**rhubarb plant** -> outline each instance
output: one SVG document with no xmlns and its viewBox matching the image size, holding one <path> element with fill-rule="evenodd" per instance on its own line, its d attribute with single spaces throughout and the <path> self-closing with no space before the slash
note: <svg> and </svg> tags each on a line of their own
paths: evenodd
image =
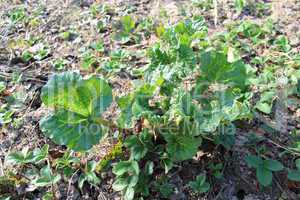
<svg viewBox="0 0 300 200">
<path fill-rule="evenodd" d="M 250 65 L 244 63 L 239 56 L 229 56 L 231 50 L 216 47 L 208 48 L 207 31 L 203 18 L 199 17 L 194 18 L 180 22 L 174 26 L 166 27 L 160 26 L 157 34 L 160 40 L 147 50 L 150 63 L 141 70 L 141 79 L 132 81 L 132 89 L 124 95 L 118 95 L 108 83 L 109 78 L 100 78 L 95 75 L 83 78 L 78 72 L 67 72 L 53 75 L 42 90 L 41 99 L 45 105 L 52 108 L 50 114 L 41 120 L 40 126 L 44 134 L 60 145 L 64 145 L 73 150 L 83 152 L 87 151 L 100 142 L 107 133 L 117 133 L 123 137 L 122 141 L 124 153 L 122 160 L 113 166 L 113 172 L 116 176 L 112 188 L 122 192 L 125 200 L 131 200 L 137 197 L 147 198 L 156 172 L 168 173 L 177 166 L 178 162 L 192 159 L 202 147 L 209 140 L 228 149 L 233 145 L 236 131 L 235 121 L 253 118 L 251 103 L 253 96 L 251 89 L 251 84 L 255 84 L 255 72 Z M 275 160 L 264 160 L 259 157 L 250 156 L 246 159 L 249 166 L 256 168 L 258 178 L 261 184 L 267 187 L 271 182 L 273 172 L 282 170 L 283 166 Z M 86 180 L 96 185 L 100 182 L 95 171 L 96 167 L 94 166 L 86 169 L 81 177 L 81 187 Z M 210 189 L 205 176 L 199 176 L 189 185 L 198 192 L 205 192 Z M 118 115 L 113 120 L 107 120 L 103 115 L 113 103 L 118 107 Z M 244 26 L 242 31 L 245 37 L 258 37 L 264 33 L 256 33 L 256 26 Z M 125 51 L 119 51 L 111 55 L 111 60 L 119 64 L 126 56 Z M 135 26 L 129 17 L 124 17 L 124 31 L 129 34 Z M 219 165 L 218 169 L 212 168 L 213 174 L 219 179 Z M 161 180 L 162 185 L 168 185 L 167 181 Z M 156 192 L 161 193 L 161 187 Z"/>
</svg>

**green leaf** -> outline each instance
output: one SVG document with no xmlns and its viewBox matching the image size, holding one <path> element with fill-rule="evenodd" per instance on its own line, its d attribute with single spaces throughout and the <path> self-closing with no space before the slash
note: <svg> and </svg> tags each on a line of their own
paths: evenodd
<svg viewBox="0 0 300 200">
<path fill-rule="evenodd" d="M 150 113 L 152 113 L 151 109 L 149 105 L 149 99 L 153 96 L 154 92 L 157 87 L 149 84 L 143 84 L 143 85 L 139 87 L 132 93 L 126 96 L 121 97 L 117 99 L 118 106 L 119 106 L 122 112 L 121 113 L 118 120 L 118 124 L 122 127 L 127 128 L 132 128 L 134 120 L 139 118 Z"/>
<path fill-rule="evenodd" d="M 50 166 L 46 165 L 48 166 L 43 167 L 40 172 L 40 177 L 32 181 L 32 184 L 36 185 L 38 187 L 43 187 L 52 185 L 58 182 L 61 178 L 61 176 L 59 174 L 55 175 L 53 175 L 51 171 Z"/>
<path fill-rule="evenodd" d="M 96 185 L 100 183 L 101 181 L 94 172 L 89 172 L 85 173 L 85 175 L 87 179 L 88 182 L 94 185 Z"/>
<path fill-rule="evenodd" d="M 95 171 L 95 170 L 97 166 L 97 162 L 93 161 L 89 161 L 87 164 L 86 172 L 87 170 L 87 172 L 91 172 Z"/>
<path fill-rule="evenodd" d="M 118 105 L 121 110 L 121 113 L 118 119 L 118 124 L 123 128 L 130 128 L 133 126 L 132 119 L 133 115 L 132 110 L 132 104 L 134 100 L 134 96 L 132 95 L 126 95 L 128 96 L 123 96 L 117 99 L 117 101 Z"/>
<path fill-rule="evenodd" d="M 40 149 L 35 149 L 33 152 L 33 157 L 34 157 L 33 159 L 35 163 L 41 162 L 42 161 L 46 159 L 48 155 L 49 146 L 50 145 L 46 144 Z"/>
<path fill-rule="evenodd" d="M 125 189 L 128 185 L 128 179 L 124 177 L 121 177 L 117 178 L 115 182 L 114 182 L 112 186 L 113 190 L 117 191 L 121 191 Z"/>
<path fill-rule="evenodd" d="M 276 95 L 276 92 L 274 91 L 266 91 L 261 94 L 261 97 L 259 101 L 255 106 L 255 108 L 256 108 L 260 111 L 267 114 L 270 114 L 272 110 L 272 106 L 273 100 Z"/>
<path fill-rule="evenodd" d="M 97 162 L 93 161 L 89 161 L 86 166 L 86 168 L 83 174 L 81 174 L 85 177 L 84 180 L 86 180 L 90 183 L 96 185 L 100 183 L 100 179 L 97 176 L 95 172 L 94 172 L 97 166 Z"/>
<path fill-rule="evenodd" d="M 247 155 L 249 156 L 246 156 L 245 160 L 250 167 L 259 168 L 261 164 L 262 166 L 263 162 L 263 161 L 260 157 L 252 155 Z"/>
<path fill-rule="evenodd" d="M 197 153 L 199 145 L 201 144 L 201 138 L 196 138 L 192 136 L 184 135 L 178 135 L 170 133 L 166 134 L 164 134 L 164 137 L 167 142 L 167 152 L 172 156 L 175 161 L 178 161 L 190 159 Z"/>
<path fill-rule="evenodd" d="M 171 196 L 174 192 L 174 186 L 172 186 L 172 185 L 168 183 L 160 184 L 155 183 L 154 182 L 155 186 L 163 198 L 170 199 Z"/>
<path fill-rule="evenodd" d="M 95 56 L 90 53 L 87 53 L 83 55 L 82 62 L 81 64 L 83 69 L 87 69 L 86 70 L 91 68 L 96 62 L 97 61 Z"/>
<path fill-rule="evenodd" d="M 123 29 L 126 33 L 130 33 L 135 27 L 135 21 L 133 20 L 131 16 L 127 15 L 125 17 L 124 15 L 121 19 L 121 24 L 122 22 Z"/>
<path fill-rule="evenodd" d="M 94 76 L 87 79 L 83 79 L 78 73 L 74 72 L 66 72 L 59 74 L 55 74 L 47 83 L 42 89 L 41 98 L 44 104 L 57 108 L 61 108 L 80 115 L 88 117 L 93 116 L 98 116 L 105 111 L 112 101 L 112 91 L 109 85 L 103 80 Z"/>
<path fill-rule="evenodd" d="M 288 173 L 288 179 L 292 181 L 295 181 L 300 182 L 300 170 L 289 170 Z"/>
<path fill-rule="evenodd" d="M 7 124 L 11 122 L 12 122 L 13 118 L 13 116 L 15 112 L 14 110 L 9 110 L 5 111 L 5 109 L 3 113 L 1 111 L 0 114 L 0 124 Z"/>
<path fill-rule="evenodd" d="M 78 181 L 78 185 L 81 190 L 83 186 L 85 181 L 86 181 L 87 177 L 85 176 L 83 175 L 85 174 L 81 174 Z"/>
<path fill-rule="evenodd" d="M 154 163 L 151 161 L 147 161 L 146 166 L 145 164 L 145 168 L 146 174 L 150 175 L 153 174 L 154 168 Z"/>
<path fill-rule="evenodd" d="M 137 160 L 139 160 L 145 156 L 148 150 L 139 139 L 137 136 L 133 135 L 127 138 L 124 143 L 125 146 L 130 149 L 131 153 L 131 158 Z"/>
<path fill-rule="evenodd" d="M 258 180 L 261 185 L 266 186 L 270 185 L 272 182 L 272 172 L 266 168 L 262 167 L 264 166 L 259 166 L 256 170 L 256 175 Z"/>
<path fill-rule="evenodd" d="M 61 145 L 65 145 L 72 149 L 76 151 L 85 151 L 89 149 L 94 145 L 98 143 L 100 139 L 104 136 L 104 131 L 102 126 L 98 124 L 90 122 L 87 118 L 77 114 L 63 110 L 59 110 L 55 114 L 48 116 L 44 118 L 40 121 L 40 125 L 41 129 L 45 135 L 51 139 L 56 143 Z"/>
<path fill-rule="evenodd" d="M 114 40 L 120 42 L 121 44 L 125 44 L 130 41 L 131 38 L 129 34 L 122 32 L 118 32 L 114 34 L 113 37 Z"/>
<path fill-rule="evenodd" d="M 105 48 L 104 49 L 104 44 L 102 40 L 98 40 L 100 41 L 97 41 L 91 44 L 91 48 L 92 48 L 99 52 L 104 52 Z"/>
<path fill-rule="evenodd" d="M 255 107 L 260 111 L 266 114 L 270 114 L 272 110 L 272 105 L 268 103 L 264 102 L 259 102 Z"/>
<path fill-rule="evenodd" d="M 35 56 L 33 54 L 26 50 L 27 51 L 22 52 L 22 58 L 24 62 L 28 62 Z"/>
<path fill-rule="evenodd" d="M 133 187 L 137 185 L 139 178 L 139 176 L 137 175 L 130 175 L 127 177 L 128 181 L 128 187 Z"/>
<path fill-rule="evenodd" d="M 197 179 L 194 181 L 189 182 L 189 186 L 195 191 L 202 193 L 203 193 L 207 192 L 210 188 L 210 184 L 204 181 L 206 181 L 206 175 L 199 175 L 195 178 Z"/>
<path fill-rule="evenodd" d="M 27 149 L 29 148 L 23 148 L 21 152 L 17 152 L 11 153 L 6 157 L 6 161 L 9 163 L 16 164 L 24 164 L 29 163 L 34 161 L 34 156 L 32 152 Z"/>
<path fill-rule="evenodd" d="M 113 172 L 116 176 L 120 176 L 126 173 L 132 173 L 136 175 L 140 174 L 139 173 L 139 167 L 137 162 L 135 161 L 122 161 L 118 163 L 113 167 Z"/>
<path fill-rule="evenodd" d="M 236 9 L 239 13 L 243 11 L 243 10 L 246 5 L 246 0 L 235 0 L 234 4 L 235 2 L 235 7 Z"/>
<path fill-rule="evenodd" d="M 133 200 L 134 198 L 134 188 L 132 187 L 127 187 L 126 191 L 125 189 L 124 200 Z"/>
<path fill-rule="evenodd" d="M 139 160 L 145 156 L 148 151 L 148 146 L 149 148 L 152 142 L 151 141 L 152 138 L 150 133 L 146 130 L 145 130 L 138 136 L 134 135 L 130 136 L 125 140 L 124 145 L 131 150 L 131 158 L 137 160 Z"/>
<path fill-rule="evenodd" d="M 42 91 L 41 98 L 44 104 L 48 106 L 55 107 L 56 111 L 52 114 L 44 118 L 40 122 L 40 127 L 44 134 L 52 139 L 56 143 L 62 145 L 66 145 L 70 148 L 76 151 L 85 151 L 91 148 L 95 144 L 97 144 L 104 134 L 103 128 L 99 122 L 102 113 L 109 107 L 112 102 L 112 91 L 109 85 L 103 80 L 94 76 L 84 80 L 80 75 L 74 72 L 66 72 L 58 75 L 54 75 L 43 88 Z"/>
<path fill-rule="evenodd" d="M 276 160 L 271 160 L 271 159 L 269 160 L 265 160 L 264 163 L 264 167 L 272 171 L 280 171 L 284 169 L 284 167 L 280 162 Z"/>
<path fill-rule="evenodd" d="M 42 200 L 53 200 L 55 198 L 52 192 L 47 192 L 47 193 L 43 195 Z"/>
<path fill-rule="evenodd" d="M 173 166 L 173 162 L 172 159 L 168 158 L 163 158 L 162 161 L 163 164 L 165 169 L 165 174 L 166 174 L 171 170 Z"/>
</svg>

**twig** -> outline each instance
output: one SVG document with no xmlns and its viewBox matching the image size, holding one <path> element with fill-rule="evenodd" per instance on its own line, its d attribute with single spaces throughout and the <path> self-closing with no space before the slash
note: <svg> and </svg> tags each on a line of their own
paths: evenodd
<svg viewBox="0 0 300 200">
<path fill-rule="evenodd" d="M 215 198 L 213 199 L 215 200 L 219 200 L 217 199 L 221 198 L 221 196 L 225 188 L 225 186 L 222 186 L 222 187 Z"/>
<path fill-rule="evenodd" d="M 2 161 L 0 158 L 0 177 L 4 176 L 4 173 Z"/>
<path fill-rule="evenodd" d="M 67 200 L 69 195 L 71 188 L 72 180 L 75 175 L 75 173 L 76 175 L 79 170 L 78 168 L 72 175 L 69 180 L 68 183 L 68 187 L 66 197 L 67 195 Z"/>
<path fill-rule="evenodd" d="M 215 28 L 217 26 L 218 20 L 218 5 L 217 0 L 213 0 L 214 8 L 214 22 Z"/>
<path fill-rule="evenodd" d="M 268 138 L 267 139 L 268 141 L 274 145 L 289 152 L 293 154 L 298 155 L 300 156 L 300 152 L 293 151 L 293 150 L 287 147 L 285 147 L 279 144 Z"/>
</svg>

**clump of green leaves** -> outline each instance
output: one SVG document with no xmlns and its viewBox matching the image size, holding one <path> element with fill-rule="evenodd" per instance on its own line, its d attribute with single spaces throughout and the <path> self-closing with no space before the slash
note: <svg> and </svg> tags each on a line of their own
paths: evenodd
<svg viewBox="0 0 300 200">
<path fill-rule="evenodd" d="M 11 23 L 16 23 L 23 20 L 26 16 L 26 13 L 24 8 L 22 7 L 18 8 L 16 8 L 10 11 L 9 14 L 10 20 L 13 22 Z"/>
<path fill-rule="evenodd" d="M 80 175 L 78 183 L 79 184 L 79 188 L 82 188 L 85 181 L 87 181 L 91 184 L 96 185 L 100 183 L 100 179 L 97 176 L 95 172 L 96 171 L 97 163 L 95 161 L 91 161 L 87 163 L 84 169 L 82 174 Z"/>
<path fill-rule="evenodd" d="M 64 40 L 69 41 L 70 41 L 74 40 L 78 35 L 75 31 L 69 30 L 66 31 L 62 32 L 58 35 Z"/>
<path fill-rule="evenodd" d="M 131 16 L 127 15 L 121 17 L 120 22 L 121 28 L 114 34 L 113 39 L 123 44 L 124 44 L 132 40 L 133 39 L 137 39 L 135 34 L 133 34 L 133 32 L 135 28 L 136 24 L 134 20 Z"/>
<path fill-rule="evenodd" d="M 235 7 L 238 13 L 241 13 L 245 7 L 247 2 L 245 1 L 247 0 L 236 0 L 234 1 Z"/>
<path fill-rule="evenodd" d="M 49 145 L 44 145 L 41 149 L 37 148 L 30 152 L 28 148 L 23 148 L 22 151 L 18 152 L 14 152 L 9 154 L 6 158 L 6 162 L 13 164 L 17 164 L 21 165 L 31 163 L 38 163 L 46 159 L 47 159 L 48 153 Z"/>
<path fill-rule="evenodd" d="M 0 124 L 3 125 L 11 123 L 13 120 L 13 116 L 15 112 L 15 111 L 8 108 L 10 107 L 6 104 L 2 104 L 4 105 L 1 105 L 0 110 Z"/>
<path fill-rule="evenodd" d="M 32 181 L 31 183 L 36 186 L 39 187 L 51 186 L 55 184 L 60 181 L 61 177 L 60 174 L 53 174 L 53 173 L 49 165 L 47 165 L 41 169 L 40 172 L 40 176 L 33 180 Z"/>
<path fill-rule="evenodd" d="M 82 60 L 81 64 L 82 68 L 86 70 L 90 69 L 95 66 L 97 62 L 97 58 L 96 57 L 92 52 L 88 51 L 82 54 Z"/>
<path fill-rule="evenodd" d="M 113 185 L 113 189 L 117 191 L 123 191 L 124 200 L 130 200 L 134 199 L 134 195 L 135 191 L 134 188 L 137 184 L 138 183 L 140 170 L 137 161 L 131 160 L 133 161 L 122 161 L 115 165 L 113 169 L 113 172 L 116 176 L 116 180 Z"/>
<path fill-rule="evenodd" d="M 199 175 L 197 176 L 195 181 L 191 181 L 189 184 L 190 187 L 196 192 L 203 193 L 207 192 L 210 188 L 210 184 L 207 182 L 206 181 L 206 175 Z"/>
<path fill-rule="evenodd" d="M 63 70 L 69 62 L 65 59 L 61 58 L 57 58 L 59 59 L 55 59 L 52 63 L 53 67 L 57 70 Z"/>
<path fill-rule="evenodd" d="M 40 43 L 37 44 L 29 48 L 24 51 L 23 51 L 21 56 L 24 62 L 28 62 L 32 60 L 35 60 L 40 61 L 46 58 L 50 53 L 50 49 L 47 45 Z"/>
<path fill-rule="evenodd" d="M 209 167 L 212 173 L 215 178 L 219 179 L 223 177 L 223 173 L 222 171 L 223 167 L 223 163 L 213 164 L 213 163 L 209 165 Z"/>
<path fill-rule="evenodd" d="M 256 176 L 260 184 L 264 186 L 269 186 L 272 182 L 273 172 L 275 172 L 283 170 L 284 168 L 283 166 L 279 161 L 270 159 L 262 159 L 261 157 L 252 155 L 248 155 L 245 159 L 248 165 L 256 169 Z"/>
</svg>

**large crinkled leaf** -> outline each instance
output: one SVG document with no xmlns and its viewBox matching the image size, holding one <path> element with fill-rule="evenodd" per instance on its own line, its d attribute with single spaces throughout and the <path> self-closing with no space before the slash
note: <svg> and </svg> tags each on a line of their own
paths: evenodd
<svg viewBox="0 0 300 200">
<path fill-rule="evenodd" d="M 50 138 L 56 143 L 61 145 L 65 145 L 72 149 L 76 151 L 84 151 L 90 149 L 93 145 L 97 144 L 104 134 L 103 128 L 98 124 L 92 122 L 83 116 L 70 112 L 62 110 L 53 114 L 42 119 L 40 123 L 41 129 L 46 136 Z"/>
<path fill-rule="evenodd" d="M 41 98 L 44 104 L 58 108 L 62 108 L 82 115 L 87 116 L 91 115 L 98 116 L 111 104 L 112 100 L 112 91 L 109 85 L 103 80 L 94 76 L 93 76 L 88 79 L 84 80 L 78 73 L 74 72 L 67 72 L 59 74 L 55 74 L 42 89 Z"/>
<path fill-rule="evenodd" d="M 236 87 L 243 89 L 245 86 L 247 78 L 247 73 L 245 64 L 241 61 L 238 61 L 231 63 L 227 61 L 227 56 L 224 54 L 219 52 L 209 51 L 210 52 L 206 52 L 202 53 L 201 58 L 201 73 L 202 71 L 201 77 L 205 80 L 211 83 L 217 82 L 218 83 L 228 84 L 233 85 Z"/>
<path fill-rule="evenodd" d="M 79 74 L 72 72 L 66 72 L 58 75 L 54 75 L 44 87 L 42 90 L 41 98 L 46 105 L 56 108 L 54 113 L 42 119 L 40 123 L 41 129 L 45 135 L 51 138 L 56 144 L 65 145 L 74 150 L 79 151 L 85 151 L 91 148 L 95 144 L 97 144 L 104 134 L 103 127 L 98 122 L 102 114 L 109 106 L 112 102 L 112 91 L 109 85 L 103 80 L 94 76 L 83 80 Z"/>
</svg>

